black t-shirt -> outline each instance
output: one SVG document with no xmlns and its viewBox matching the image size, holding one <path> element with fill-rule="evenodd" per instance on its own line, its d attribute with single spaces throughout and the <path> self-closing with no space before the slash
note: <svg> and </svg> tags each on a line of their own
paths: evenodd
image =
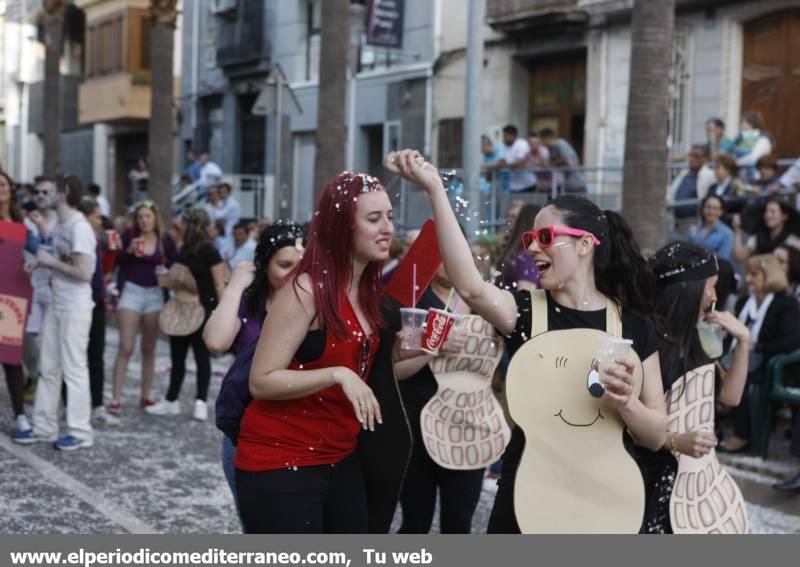
<svg viewBox="0 0 800 567">
<path fill-rule="evenodd" d="M 557 304 L 547 291 L 548 315 L 548 331 L 566 330 L 580 328 L 586 328 L 604 331 L 606 327 L 606 309 L 591 311 L 574 310 Z M 652 323 L 642 317 L 623 309 L 622 318 L 622 336 L 633 341 L 632 347 L 642 362 L 660 349 L 660 340 Z M 532 317 L 531 297 L 529 291 L 518 291 L 514 294 L 519 314 L 514 332 L 505 340 L 510 357 L 531 337 Z M 502 475 L 499 484 L 513 483 L 516 472 L 525 445 L 524 432 L 516 425 L 512 431 L 511 439 L 506 449 L 503 459 Z"/>
<path fill-rule="evenodd" d="M 188 254 L 182 251 L 179 255 L 178 262 L 187 266 L 196 280 L 201 303 L 207 312 L 212 311 L 215 307 L 218 300 L 211 272 L 211 268 L 223 262 L 219 252 L 210 244 L 205 244 L 192 254 Z"/>
</svg>

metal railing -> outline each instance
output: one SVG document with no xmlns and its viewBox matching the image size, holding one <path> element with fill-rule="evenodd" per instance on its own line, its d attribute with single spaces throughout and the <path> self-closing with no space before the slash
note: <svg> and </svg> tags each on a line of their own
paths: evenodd
<svg viewBox="0 0 800 567">
<path fill-rule="evenodd" d="M 585 191 L 580 193 L 595 202 L 600 208 L 620 211 L 622 206 L 623 165 L 613 166 L 540 167 L 525 169 L 537 175 L 537 190 L 529 192 L 515 192 L 510 190 L 508 184 L 512 170 L 494 170 L 484 169 L 481 174 L 481 197 L 479 203 L 469 203 L 464 192 L 462 169 L 440 169 L 439 174 L 443 181 L 452 205 L 458 211 L 471 214 L 479 214 L 482 220 L 481 227 L 491 231 L 502 228 L 505 224 L 504 214 L 511 202 L 518 200 L 528 204 L 542 205 L 566 192 L 566 181 L 569 174 L 580 174 L 584 181 Z M 398 181 L 395 177 L 389 184 L 390 193 L 396 193 L 399 186 L 399 198 L 396 224 L 401 231 L 417 227 L 409 219 L 406 192 L 419 190 L 410 187 L 408 183 Z M 667 188 L 671 185 L 677 176 L 688 167 L 686 163 L 669 163 L 667 167 Z M 690 205 L 698 206 L 704 195 L 695 199 L 681 200 L 663 204 L 670 213 L 673 208 Z M 778 160 L 778 167 L 790 167 L 795 159 Z M 754 192 L 735 199 L 748 201 L 759 197 Z M 793 189 L 783 189 L 778 194 L 792 195 L 796 193 Z"/>
<path fill-rule="evenodd" d="M 268 176 L 241 174 L 228 174 L 222 176 L 221 183 L 228 183 L 231 187 L 231 194 L 239 202 L 242 218 L 256 219 L 265 218 L 273 218 L 274 204 L 274 198 L 272 178 Z M 172 200 L 173 208 L 173 214 L 177 214 L 189 208 L 200 206 L 206 202 L 207 188 L 196 182 L 182 188 L 174 187 Z"/>
</svg>

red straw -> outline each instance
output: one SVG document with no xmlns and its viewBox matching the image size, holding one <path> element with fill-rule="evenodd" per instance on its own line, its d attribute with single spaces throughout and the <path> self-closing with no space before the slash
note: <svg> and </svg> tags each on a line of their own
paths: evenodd
<svg viewBox="0 0 800 567">
<path fill-rule="evenodd" d="M 417 266 L 414 262 L 412 270 L 412 308 L 416 308 L 417 299 L 416 301 L 417 271 Z"/>
</svg>

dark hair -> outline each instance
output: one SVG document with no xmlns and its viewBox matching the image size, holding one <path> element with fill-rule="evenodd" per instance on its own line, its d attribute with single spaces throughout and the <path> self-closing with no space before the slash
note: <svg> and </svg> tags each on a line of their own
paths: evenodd
<svg viewBox="0 0 800 567">
<path fill-rule="evenodd" d="M 4 171 L 0 170 L 0 176 L 5 178 L 9 186 L 10 195 L 9 208 L 9 217 L 12 222 L 23 222 L 23 216 L 17 205 L 16 192 L 16 187 L 12 178 Z"/>
<path fill-rule="evenodd" d="M 96 196 L 100 195 L 101 191 L 101 189 L 99 185 L 95 183 L 91 183 L 87 185 L 87 190 L 89 194 Z"/>
<path fill-rule="evenodd" d="M 54 182 L 55 180 L 51 177 L 43 175 L 39 175 L 34 177 L 34 185 L 37 185 L 41 183 L 48 182 Z"/>
<path fill-rule="evenodd" d="M 233 228 L 234 232 L 236 230 L 242 229 L 241 230 L 249 231 L 249 227 L 250 223 L 244 220 L 239 220 L 241 221 L 237 222 Z"/>
<path fill-rule="evenodd" d="M 732 176 L 735 176 L 738 170 L 738 165 L 735 158 L 729 155 L 725 154 L 719 154 L 716 159 L 716 164 L 723 167 L 730 172 Z"/>
<path fill-rule="evenodd" d="M 727 305 L 727 301 L 731 294 L 736 292 L 738 283 L 735 271 L 731 262 L 717 257 L 718 267 L 718 281 L 715 287 L 718 305 L 723 307 Z"/>
<path fill-rule="evenodd" d="M 304 239 L 304 233 L 303 228 L 290 220 L 278 219 L 271 225 L 263 230 L 256 247 L 254 260 L 255 268 L 254 280 L 245 292 L 244 296 L 248 313 L 256 317 L 261 325 L 266 317 L 266 302 L 272 291 L 267 272 L 272 257 L 281 249 L 288 246 L 296 246 L 298 239 Z"/>
<path fill-rule="evenodd" d="M 705 287 L 705 278 L 672 283 L 657 287 L 654 309 L 664 336 L 659 353 L 662 379 L 667 387 L 689 370 L 701 365 L 708 358 L 701 345 L 697 329 L 697 321 Z"/>
<path fill-rule="evenodd" d="M 526 204 L 519 212 L 516 221 L 509 234 L 508 240 L 496 263 L 496 270 L 500 272 L 499 278 L 502 278 L 502 274 L 505 264 L 519 253 L 522 247 L 521 238 L 523 232 L 533 228 L 534 221 L 536 216 L 541 209 L 538 205 L 530 204 Z"/>
<path fill-rule="evenodd" d="M 591 201 L 584 197 L 572 195 L 563 195 L 547 204 L 562 213 L 562 220 L 565 225 L 589 232 L 600 240 L 600 245 L 595 247 L 594 260 L 595 285 L 600 292 L 613 300 L 621 307 L 648 319 L 652 319 L 655 285 L 653 274 L 642 254 L 630 227 L 620 215 L 612 211 L 602 211 Z"/>
<path fill-rule="evenodd" d="M 700 208 L 701 212 L 707 202 L 712 199 L 716 199 L 720 204 L 722 211 L 723 216 L 726 211 L 725 200 L 719 195 L 712 193 L 707 194 L 702 200 L 700 204 Z"/>
<path fill-rule="evenodd" d="M 718 265 L 711 252 L 697 245 L 683 242 L 673 242 L 659 249 L 650 261 L 650 265 L 654 273 L 660 276 L 669 276 L 680 270 L 684 275 L 694 273 L 699 274 L 668 283 L 662 279 L 656 289 L 655 300 L 655 315 L 658 321 L 663 340 L 659 355 L 663 381 L 666 388 L 690 369 L 695 368 L 708 360 L 701 344 L 696 325 L 708 275 L 697 266 L 707 266 L 713 260 Z"/>
<path fill-rule="evenodd" d="M 697 144 L 692 144 L 690 150 L 696 150 L 702 152 L 702 154 L 706 157 L 710 156 L 709 155 L 709 150 L 707 145 L 705 144 L 695 143 Z"/>
<path fill-rule="evenodd" d="M 216 229 L 221 235 L 225 235 L 226 223 L 227 222 L 223 219 L 218 219 L 214 221 L 215 230 Z"/>
<path fill-rule="evenodd" d="M 505 126 L 504 125 L 503 132 L 505 134 L 510 134 L 516 136 L 518 135 L 518 130 L 515 125 L 509 124 Z"/>
<path fill-rule="evenodd" d="M 230 184 L 226 182 L 222 182 L 217 185 L 218 190 L 226 189 L 229 193 L 233 191 Z"/>
<path fill-rule="evenodd" d="M 72 208 L 76 208 L 79 206 L 84 195 L 84 190 L 80 181 L 74 176 L 57 177 L 56 184 L 57 192 L 66 194 L 66 204 Z"/>
<path fill-rule="evenodd" d="M 782 243 L 775 247 L 787 251 L 788 257 L 787 271 L 790 283 L 795 284 L 800 283 L 800 252 L 795 248 L 784 243 Z"/>
<path fill-rule="evenodd" d="M 755 165 L 757 169 L 764 168 L 770 168 L 776 170 L 778 165 L 775 157 L 771 155 L 765 155 L 758 159 Z"/>
<path fill-rule="evenodd" d="M 87 216 L 93 213 L 99 206 L 96 201 L 91 198 L 87 196 L 82 198 L 78 206 L 76 207 L 78 211 Z"/>
<path fill-rule="evenodd" d="M 539 132 L 539 137 L 544 139 L 545 138 L 550 138 L 555 137 L 555 131 L 551 128 L 545 127 L 547 128 L 542 128 Z"/>
<path fill-rule="evenodd" d="M 723 130 L 724 130 L 726 126 L 724 121 L 721 118 L 717 117 L 713 117 L 707 120 L 707 124 L 709 123 L 713 124 Z"/>
<path fill-rule="evenodd" d="M 763 130 L 764 128 L 764 121 L 763 116 L 761 112 L 756 110 L 746 112 L 743 116 L 741 120 L 748 122 L 754 129 Z"/>
<path fill-rule="evenodd" d="M 207 212 L 201 208 L 193 208 L 184 212 L 181 218 L 185 226 L 185 230 L 181 250 L 181 255 L 195 255 L 203 246 L 212 244 L 208 232 L 208 228 L 211 222 Z"/>
</svg>

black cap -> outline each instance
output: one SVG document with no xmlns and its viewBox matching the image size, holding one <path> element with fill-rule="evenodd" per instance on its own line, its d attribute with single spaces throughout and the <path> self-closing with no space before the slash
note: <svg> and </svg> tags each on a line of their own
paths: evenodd
<svg viewBox="0 0 800 567">
<path fill-rule="evenodd" d="M 703 280 L 718 274 L 718 263 L 715 255 L 710 251 L 694 244 L 685 242 L 673 242 L 657 251 L 654 257 L 649 260 L 658 286 L 693 280 Z"/>
</svg>

